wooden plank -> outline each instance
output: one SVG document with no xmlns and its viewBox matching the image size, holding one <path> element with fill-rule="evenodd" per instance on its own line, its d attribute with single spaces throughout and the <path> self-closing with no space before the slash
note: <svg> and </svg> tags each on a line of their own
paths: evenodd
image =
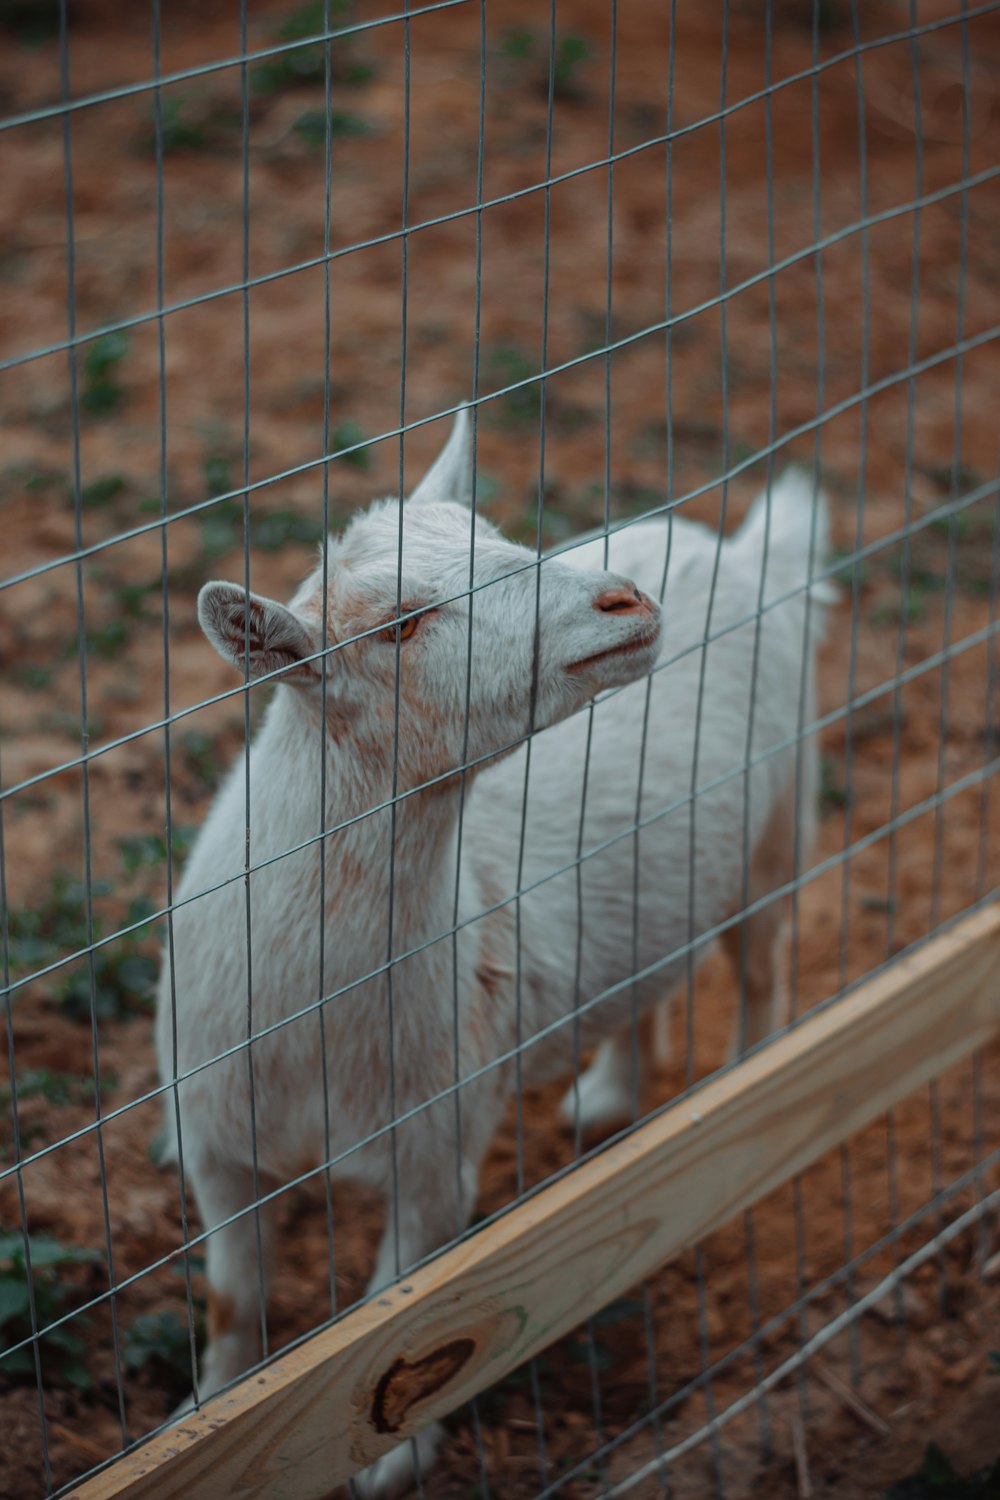
<svg viewBox="0 0 1000 1500">
<path fill-rule="evenodd" d="M 74 1490 L 74 1500 L 109 1500 L 113 1497 L 208 1500 L 220 1495 L 317 1500 L 398 1441 L 486 1388 L 661 1266 L 666 1260 L 727 1221 L 1000 1030 L 1000 905 L 972 916 L 674 1107 L 365 1306 Z"/>
</svg>

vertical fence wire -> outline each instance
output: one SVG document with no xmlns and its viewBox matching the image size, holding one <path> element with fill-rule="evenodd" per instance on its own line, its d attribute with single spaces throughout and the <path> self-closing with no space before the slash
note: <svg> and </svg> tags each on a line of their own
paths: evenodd
<svg viewBox="0 0 1000 1500">
<path fill-rule="evenodd" d="M 176 965 L 173 912 L 174 896 L 174 871 L 173 766 L 171 729 L 170 628 L 170 579 L 168 529 L 164 523 L 160 528 L 163 689 L 163 737 L 166 915 L 165 956 L 168 979 L 171 1037 L 171 1076 L 176 1080 L 179 1071 L 178 1060 Z M 156 322 L 159 436 L 159 507 L 161 520 L 165 521 L 169 508 L 167 375 L 165 318 L 162 312 L 165 301 L 165 198 L 162 88 L 157 87 L 152 94 L 156 184 L 156 301 L 160 314 Z M 176 1146 L 187 1336 L 194 1404 L 199 1403 L 196 1321 L 189 1238 L 188 1197 L 179 1091 L 176 1086 L 164 1113 L 165 1123 L 171 1104 Z M 152 0 L 152 67 L 154 80 L 161 75 L 162 20 L 160 0 Z"/>
<path fill-rule="evenodd" d="M 83 898 L 87 953 L 91 1061 L 93 1072 L 95 1139 L 99 1170 L 104 1242 L 106 1255 L 110 1315 L 115 1361 L 115 1386 L 122 1445 L 128 1441 L 113 1243 L 103 1128 L 102 1076 L 97 1011 L 90 769 L 85 761 L 81 778 L 81 806 L 83 833 Z M 74 343 L 77 331 L 74 186 L 71 119 L 63 113 L 61 130 L 66 230 L 68 362 L 71 433 L 74 538 L 78 553 L 83 546 L 83 521 L 78 352 Z M 87 671 L 87 636 L 83 563 L 78 559 L 74 565 L 80 719 L 81 752 L 85 757 L 91 741 Z M 70 97 L 68 0 L 60 0 L 59 23 L 60 55 L 60 86 L 64 101 Z"/>
</svg>

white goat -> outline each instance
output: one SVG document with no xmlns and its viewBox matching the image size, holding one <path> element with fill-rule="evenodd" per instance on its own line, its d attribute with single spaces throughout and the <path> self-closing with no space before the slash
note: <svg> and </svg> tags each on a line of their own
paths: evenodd
<svg viewBox="0 0 1000 1500">
<path fill-rule="evenodd" d="M 240 758 L 211 808 L 177 891 L 172 957 L 161 977 L 157 1030 L 161 1078 L 177 1083 L 186 1176 L 208 1237 L 209 1333 L 198 1389 L 206 1397 L 260 1358 L 259 1290 L 274 1241 L 274 1204 L 260 1213 L 261 1268 L 253 1198 L 346 1151 L 334 1172 L 376 1183 L 387 1199 L 387 1223 L 372 1285 L 389 1281 L 460 1230 L 474 1206 L 478 1169 L 516 1082 L 510 1055 L 520 1044 L 523 1081 L 570 1072 L 576 1051 L 611 1039 L 563 1106 L 587 1128 L 630 1115 L 633 1005 L 646 1012 L 686 973 L 688 943 L 792 877 L 797 806 L 802 851 L 813 831 L 814 757 L 809 741 L 796 756 L 796 727 L 813 719 L 813 660 L 822 609 L 807 610 L 811 561 L 825 550 L 824 505 L 803 476 L 788 473 L 751 515 L 721 549 L 707 528 L 677 519 L 645 522 L 612 535 L 606 573 L 603 537 L 541 562 L 470 510 L 468 435 L 463 415 L 434 466 L 407 503 L 377 502 L 327 545 L 325 568 L 316 568 L 287 608 L 226 583 L 207 583 L 198 601 L 202 628 L 223 656 L 252 677 L 284 670 L 249 757 L 249 847 L 244 762 Z M 744 923 L 745 1046 L 764 1038 L 780 1019 L 783 898 L 763 904 Z M 356 1480 L 363 1496 L 395 1494 L 411 1477 L 411 1445 L 402 1445 Z M 437 1436 L 429 1429 L 418 1439 L 421 1462 L 431 1459 Z M 723 946 L 740 959 L 740 928 L 728 928 Z M 573 713 L 603 690 L 618 687 L 588 714 Z M 458 1094 L 428 1101 L 474 1073 Z M 168 1129 L 174 1130 L 174 1091 L 166 1095 Z M 666 566 L 665 627 L 657 603 Z"/>
</svg>

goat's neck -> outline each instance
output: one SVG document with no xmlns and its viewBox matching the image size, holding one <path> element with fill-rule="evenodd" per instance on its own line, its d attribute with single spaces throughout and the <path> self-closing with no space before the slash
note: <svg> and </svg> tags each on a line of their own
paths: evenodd
<svg viewBox="0 0 1000 1500">
<path fill-rule="evenodd" d="M 327 890 L 364 897 L 366 930 L 387 935 L 391 905 L 394 951 L 399 951 L 447 929 L 453 920 L 458 822 L 461 794 L 458 781 L 438 782 L 417 792 L 409 789 L 431 778 L 414 775 L 403 759 L 398 762 L 382 743 L 360 744 L 328 734 L 325 739 L 325 786 L 320 807 L 319 757 L 313 749 L 306 778 L 315 787 L 311 813 L 315 827 L 337 830 L 325 838 Z M 274 729 L 287 744 L 296 731 L 286 716 L 296 716 L 300 742 L 318 747 L 317 725 L 288 692 L 284 705 L 274 704 L 275 717 L 287 721 Z M 287 795 L 296 796 L 289 776 Z"/>
</svg>

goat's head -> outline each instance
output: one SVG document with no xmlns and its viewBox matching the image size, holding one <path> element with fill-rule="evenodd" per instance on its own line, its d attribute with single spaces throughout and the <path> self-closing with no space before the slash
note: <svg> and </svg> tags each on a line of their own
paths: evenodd
<svg viewBox="0 0 1000 1500">
<path fill-rule="evenodd" d="M 382 500 L 356 516 L 340 539 L 330 538 L 325 558 L 286 607 L 226 583 L 207 583 L 199 596 L 199 617 L 207 636 L 223 656 L 255 678 L 279 671 L 290 687 L 318 705 L 325 696 L 330 729 L 337 739 L 391 756 L 396 738 L 404 781 L 429 780 L 502 752 L 529 732 L 563 718 L 600 690 L 626 683 L 646 673 L 654 662 L 660 629 L 660 609 L 629 581 L 608 573 L 587 573 L 556 557 L 539 560 L 534 553 L 503 538 L 492 524 L 471 510 L 470 444 L 466 414 L 460 411 L 445 449 L 408 501 Z"/>
</svg>

